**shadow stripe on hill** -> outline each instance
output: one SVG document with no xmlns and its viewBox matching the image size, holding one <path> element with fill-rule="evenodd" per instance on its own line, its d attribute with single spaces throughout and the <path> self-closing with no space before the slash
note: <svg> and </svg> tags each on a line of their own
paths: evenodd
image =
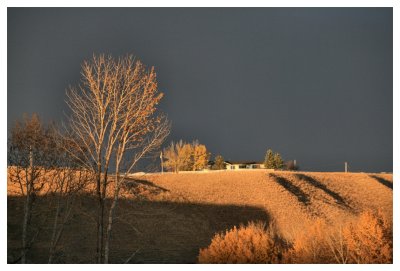
<svg viewBox="0 0 400 271">
<path fill-rule="evenodd" d="M 383 185 L 393 190 L 393 183 L 389 181 L 385 180 L 385 179 L 375 175 L 369 175 L 369 177 L 370 177 L 378 182 Z"/>
<path fill-rule="evenodd" d="M 296 197 L 298 201 L 305 205 L 309 205 L 310 203 L 310 199 L 308 195 L 300 188 L 297 186 L 293 184 L 288 180 L 283 177 L 277 175 L 272 173 L 270 173 L 269 176 L 273 178 L 278 184 L 285 188 L 285 189 Z"/>
<path fill-rule="evenodd" d="M 342 197 L 336 192 L 330 189 L 324 184 L 311 177 L 304 174 L 296 173 L 298 174 L 294 174 L 294 175 L 298 180 L 303 181 L 323 191 L 327 194 L 333 199 L 334 199 L 336 203 L 343 207 L 347 208 L 351 208 L 347 203 L 343 197 Z"/>
</svg>

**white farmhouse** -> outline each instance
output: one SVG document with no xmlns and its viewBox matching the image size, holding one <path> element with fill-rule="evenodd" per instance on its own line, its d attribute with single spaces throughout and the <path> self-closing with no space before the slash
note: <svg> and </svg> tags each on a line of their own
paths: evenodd
<svg viewBox="0 0 400 271">
<path fill-rule="evenodd" d="M 249 161 L 225 161 L 225 165 L 227 170 L 247 169 L 265 169 L 264 162 L 250 161 Z"/>
</svg>

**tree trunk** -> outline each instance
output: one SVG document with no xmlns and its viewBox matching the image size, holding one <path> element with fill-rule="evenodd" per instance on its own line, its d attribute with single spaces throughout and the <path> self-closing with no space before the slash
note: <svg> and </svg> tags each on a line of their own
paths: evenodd
<svg viewBox="0 0 400 271">
<path fill-rule="evenodd" d="M 31 202 L 31 194 L 33 178 L 32 156 L 31 152 L 30 155 L 30 168 L 29 177 L 28 175 L 28 171 L 26 171 L 26 198 L 24 208 L 24 214 L 22 226 L 22 242 L 21 263 L 24 264 L 26 263 L 27 244 L 28 246 L 27 237 L 27 231 L 30 218 Z"/>
<path fill-rule="evenodd" d="M 103 198 L 101 198 L 100 200 L 100 204 L 99 223 L 99 232 L 98 236 L 99 240 L 99 254 L 98 263 L 102 263 L 103 257 L 104 239 L 104 216 L 105 202 Z"/>
<path fill-rule="evenodd" d="M 61 185 L 57 200 L 57 207 L 55 216 L 54 220 L 53 231 L 51 240 L 51 244 L 48 262 L 50 265 L 53 261 L 56 250 L 64 230 L 65 225 L 69 218 L 73 207 L 74 197 L 78 191 L 71 191 L 69 187 L 70 183 L 67 181 L 64 188 L 64 183 L 68 177 L 64 171 L 64 175 L 62 178 Z M 79 182 L 81 179 L 81 172 L 79 172 Z M 63 191 L 65 187 L 65 193 Z"/>
<path fill-rule="evenodd" d="M 60 195 L 57 201 L 57 207 L 55 216 L 54 220 L 52 236 L 50 244 L 49 258 L 48 261 L 49 265 L 51 263 L 55 252 L 56 240 L 58 225 L 58 219 L 60 211 L 60 199 L 61 195 Z"/>
<path fill-rule="evenodd" d="M 116 174 L 116 181 L 115 185 L 113 201 L 109 211 L 108 220 L 107 230 L 105 242 L 104 259 L 104 263 L 107 264 L 109 263 L 109 258 L 110 244 L 112 228 L 115 211 L 118 201 L 120 186 L 118 172 Z"/>
<path fill-rule="evenodd" d="M 101 263 L 102 256 L 102 252 L 103 222 L 103 209 L 104 207 L 101 192 L 101 165 L 99 162 L 98 167 L 98 174 L 96 182 L 96 189 L 98 200 L 98 206 L 97 227 L 97 240 L 96 259 L 97 263 Z"/>
<path fill-rule="evenodd" d="M 50 254 L 48 263 L 51 264 L 56 250 L 57 245 L 60 239 L 64 229 L 65 220 L 60 226 L 60 228 L 59 228 L 54 241 L 52 254 Z"/>
<path fill-rule="evenodd" d="M 24 264 L 26 263 L 27 241 L 27 230 L 30 213 L 30 193 L 27 193 L 26 196 L 25 204 L 24 209 L 24 214 L 22 228 L 22 246 L 21 259 L 21 263 Z"/>
</svg>

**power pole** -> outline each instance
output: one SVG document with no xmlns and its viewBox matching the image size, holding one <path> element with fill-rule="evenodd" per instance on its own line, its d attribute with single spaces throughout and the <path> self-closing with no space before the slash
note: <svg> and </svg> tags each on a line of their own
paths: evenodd
<svg viewBox="0 0 400 271">
<path fill-rule="evenodd" d="M 347 174 L 348 170 L 348 164 L 349 163 L 345 162 L 345 171 Z"/>
<path fill-rule="evenodd" d="M 296 160 L 294 160 L 294 167 L 296 167 Z"/>
</svg>

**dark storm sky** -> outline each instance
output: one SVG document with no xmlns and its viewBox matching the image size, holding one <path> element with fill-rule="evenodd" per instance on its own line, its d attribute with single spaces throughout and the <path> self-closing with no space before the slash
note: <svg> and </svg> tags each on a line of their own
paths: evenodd
<svg viewBox="0 0 400 271">
<path fill-rule="evenodd" d="M 80 77 L 80 64 L 94 53 L 104 53 L 119 56 L 132 53 L 149 66 L 155 66 L 161 91 L 166 94 L 161 106 L 172 122 L 172 132 L 167 141 L 182 139 L 189 141 L 196 139 L 205 144 L 213 155 L 220 153 L 227 160 L 263 160 L 267 147 L 280 152 L 285 159 L 296 159 L 303 170 L 342 171 L 344 161 L 348 161 L 353 171 L 392 171 L 393 137 L 393 44 L 392 8 L 386 8 L 176 8 L 145 9 L 141 8 L 78 8 L 8 8 L 8 127 L 25 112 L 37 112 L 47 120 L 61 121 L 65 110 L 65 90 L 68 85 L 78 85 Z"/>
</svg>

